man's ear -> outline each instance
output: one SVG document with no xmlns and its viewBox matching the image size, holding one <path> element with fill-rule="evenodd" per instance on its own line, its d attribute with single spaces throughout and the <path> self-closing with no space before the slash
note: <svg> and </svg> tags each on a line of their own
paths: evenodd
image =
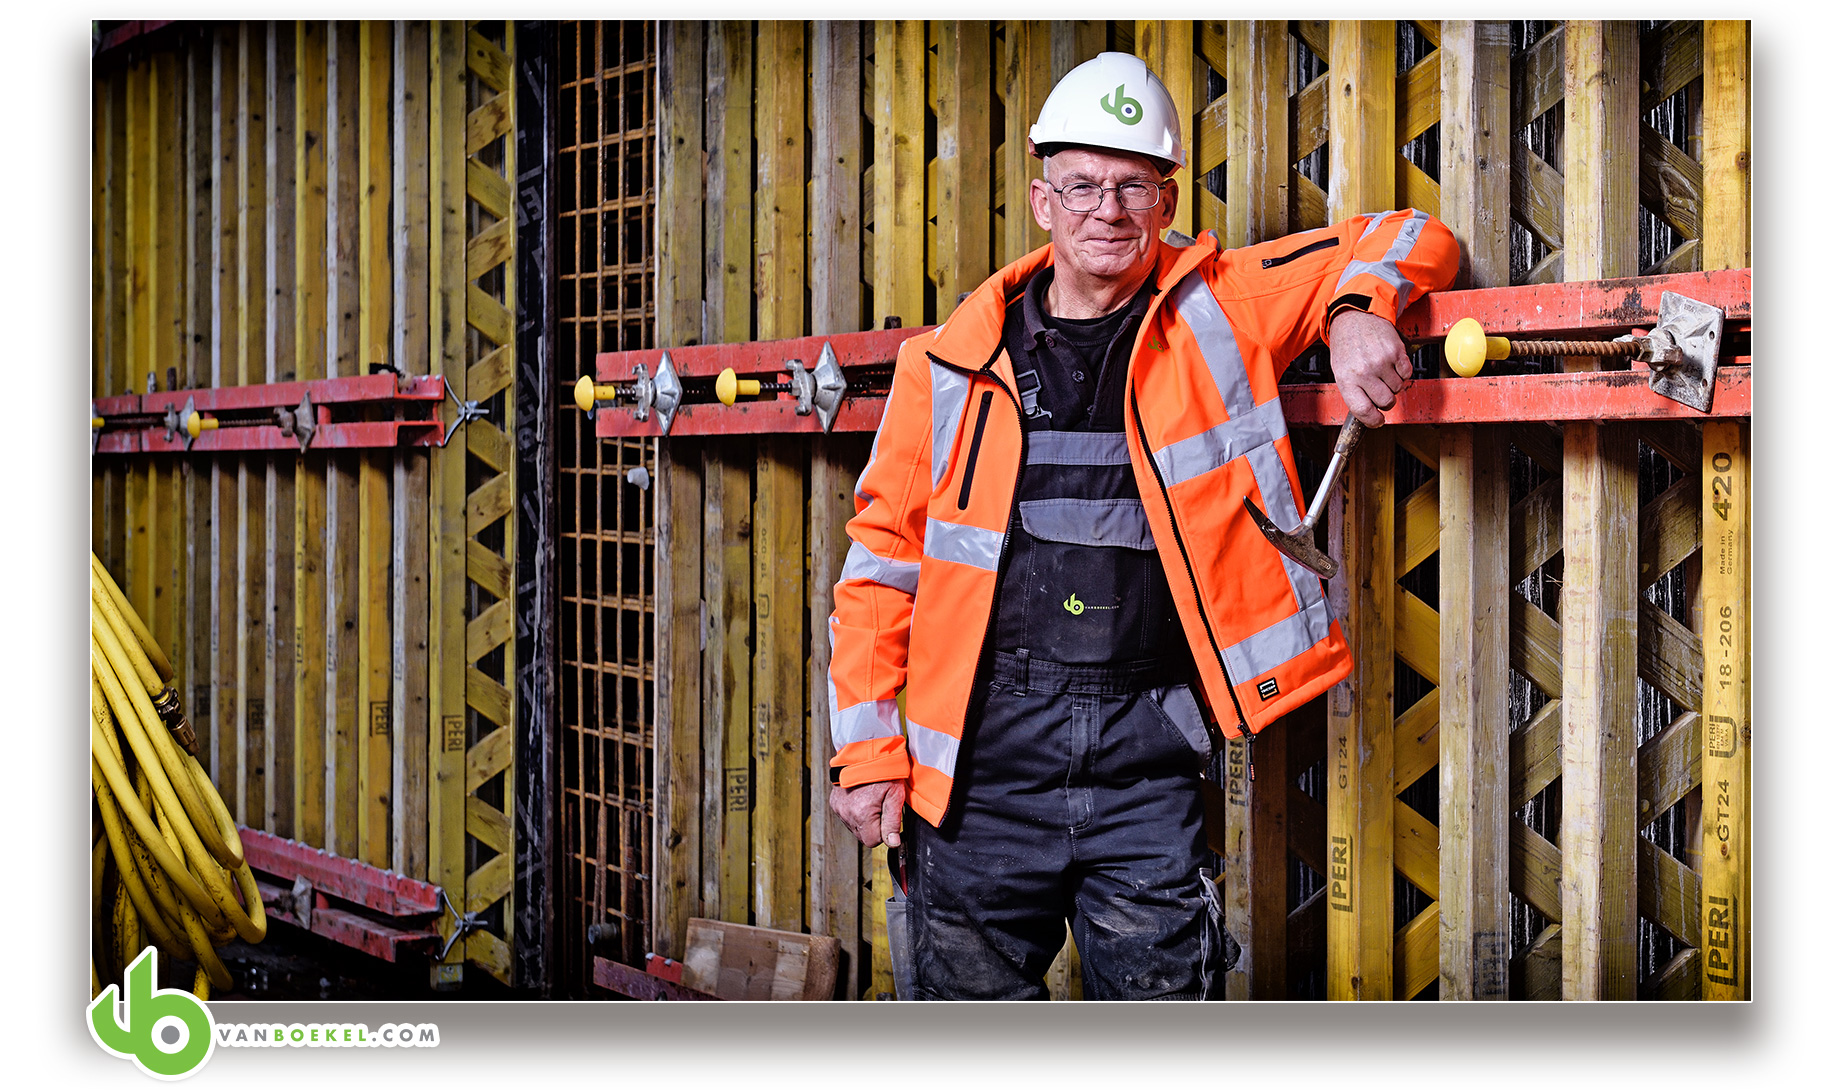
<svg viewBox="0 0 1843 1090">
<path fill-rule="evenodd" d="M 1179 198 L 1178 184 L 1173 177 L 1162 180 L 1160 187 L 1161 199 L 1159 207 L 1159 228 L 1161 232 L 1174 222 Z"/>
<path fill-rule="evenodd" d="M 1034 219 L 1040 228 L 1047 232 L 1051 230 L 1052 203 L 1056 197 L 1048 182 L 1040 177 L 1030 179 L 1029 202 Z"/>
</svg>

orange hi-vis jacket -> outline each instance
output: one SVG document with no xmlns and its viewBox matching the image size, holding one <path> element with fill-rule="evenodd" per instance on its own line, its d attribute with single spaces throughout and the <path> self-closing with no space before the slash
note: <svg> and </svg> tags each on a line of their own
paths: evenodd
<svg viewBox="0 0 1843 1090">
<path fill-rule="evenodd" d="M 1345 677 L 1352 659 L 1318 577 L 1269 545 L 1241 504 L 1247 495 L 1283 530 L 1300 526 L 1305 508 L 1278 395 L 1277 377 L 1293 359 L 1325 334 L 1332 312 L 1353 305 L 1395 321 L 1413 298 L 1450 285 L 1459 260 L 1456 243 L 1445 225 L 1411 209 L 1362 217 L 1250 247 L 1218 252 L 1211 237 L 1182 247 L 1157 242 L 1155 294 L 1133 344 L 1127 376 L 1126 443 L 1143 508 L 1194 658 L 1202 693 L 1216 719 L 1251 735 Z M 833 780 L 843 786 L 906 779 L 912 809 L 937 826 L 947 809 L 976 674 L 988 631 L 1024 448 L 1020 397 L 1001 335 L 1006 305 L 1052 257 L 1048 245 L 1005 267 L 978 287 L 939 328 L 903 343 L 871 457 L 856 486 L 856 513 L 829 623 Z M 906 727 L 896 699 L 906 687 Z"/>
</svg>

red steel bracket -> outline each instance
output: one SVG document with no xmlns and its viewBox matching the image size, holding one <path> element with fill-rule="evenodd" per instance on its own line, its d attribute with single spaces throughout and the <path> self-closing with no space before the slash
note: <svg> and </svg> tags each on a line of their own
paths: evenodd
<svg viewBox="0 0 1843 1090">
<path fill-rule="evenodd" d="M 438 375 L 403 377 L 387 372 L 310 381 L 176 390 L 98 398 L 93 402 L 94 414 L 103 421 L 95 446 L 96 454 L 190 453 L 303 449 L 299 436 L 284 432 L 275 418 L 276 410 L 295 411 L 305 399 L 314 410 L 313 431 L 306 450 L 437 446 L 445 439 L 438 404 L 448 395 L 444 379 Z M 222 426 L 203 432 L 190 442 L 183 429 L 168 435 L 167 416 L 179 414 L 189 402 L 199 414 L 210 414 Z"/>
<path fill-rule="evenodd" d="M 1410 344 L 1441 339 L 1458 319 L 1472 316 L 1491 334 L 1515 336 L 1561 333 L 1605 335 L 1656 325 L 1660 295 L 1668 290 L 1722 308 L 1729 333 L 1751 333 L 1751 268 L 1656 276 L 1431 293 L 1406 310 L 1398 327 Z M 721 406 L 706 393 L 693 401 L 694 382 L 709 380 L 728 367 L 740 376 L 774 380 L 784 376 L 786 359 L 812 366 L 828 341 L 851 383 L 833 431 L 875 431 L 881 419 L 885 397 L 871 368 L 891 368 L 901 342 L 934 329 L 926 326 L 771 341 L 672 348 L 671 359 L 681 378 L 693 380 L 673 422 L 672 435 L 821 432 L 817 416 L 799 416 L 789 395 Z M 1696 419 L 1709 417 L 1648 390 L 1643 367 L 1635 370 L 1553 374 L 1490 375 L 1413 381 L 1385 416 L 1389 423 L 1448 423 L 1532 420 Z M 1282 385 L 1283 413 L 1292 424 L 1336 426 L 1347 412 L 1331 384 Z M 1717 374 L 1713 418 L 1751 417 L 1751 353 L 1725 355 Z M 595 434 L 607 438 L 659 435 L 658 419 L 637 420 L 631 411 L 615 405 L 595 410 Z M 596 381 L 619 383 L 633 374 L 637 364 L 648 373 L 659 363 L 660 350 L 633 350 L 596 356 Z"/>
<path fill-rule="evenodd" d="M 717 1001 L 720 997 L 663 978 L 625 964 L 598 956 L 593 959 L 592 979 L 597 986 L 632 998 L 644 1000 Z"/>
<path fill-rule="evenodd" d="M 408 952 L 430 953 L 443 939 L 429 917 L 442 911 L 442 888 L 261 831 L 238 826 L 245 858 L 252 870 L 281 880 L 281 884 L 256 879 L 267 911 L 277 919 L 384 960 L 395 962 Z M 392 918 L 388 921 L 376 919 L 357 909 Z M 301 903 L 301 895 L 311 896 L 311 907 Z"/>
</svg>

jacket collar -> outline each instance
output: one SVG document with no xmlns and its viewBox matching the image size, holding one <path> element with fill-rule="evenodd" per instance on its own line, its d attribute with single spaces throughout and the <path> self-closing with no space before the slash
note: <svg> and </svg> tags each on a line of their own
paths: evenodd
<svg viewBox="0 0 1843 1090">
<path fill-rule="evenodd" d="M 933 332 L 933 342 L 926 350 L 931 358 L 944 365 L 967 371 L 978 371 L 991 362 L 995 372 L 1007 386 L 1015 386 L 1008 360 L 999 352 L 1007 303 L 1023 291 L 1033 275 L 1053 264 L 1053 248 L 1047 244 L 998 270 L 977 288 Z M 1157 262 L 1155 272 L 1156 291 L 1147 312 L 1154 312 L 1168 291 L 1217 250 L 1214 234 L 1207 231 L 1195 242 L 1174 231 L 1156 243 Z"/>
</svg>

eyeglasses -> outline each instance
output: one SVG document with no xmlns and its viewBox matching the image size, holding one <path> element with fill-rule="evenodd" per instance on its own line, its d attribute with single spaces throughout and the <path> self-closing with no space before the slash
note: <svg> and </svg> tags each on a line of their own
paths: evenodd
<svg viewBox="0 0 1843 1090">
<path fill-rule="evenodd" d="M 1064 207 L 1071 212 L 1086 213 L 1098 210 L 1102 205 L 1105 193 L 1114 191 L 1123 209 L 1135 211 L 1151 209 L 1159 204 L 1161 197 L 1161 186 L 1153 182 L 1133 181 L 1116 186 L 1106 187 L 1091 183 L 1077 183 L 1061 188 L 1051 187 L 1052 191 L 1057 193 Z"/>
</svg>

